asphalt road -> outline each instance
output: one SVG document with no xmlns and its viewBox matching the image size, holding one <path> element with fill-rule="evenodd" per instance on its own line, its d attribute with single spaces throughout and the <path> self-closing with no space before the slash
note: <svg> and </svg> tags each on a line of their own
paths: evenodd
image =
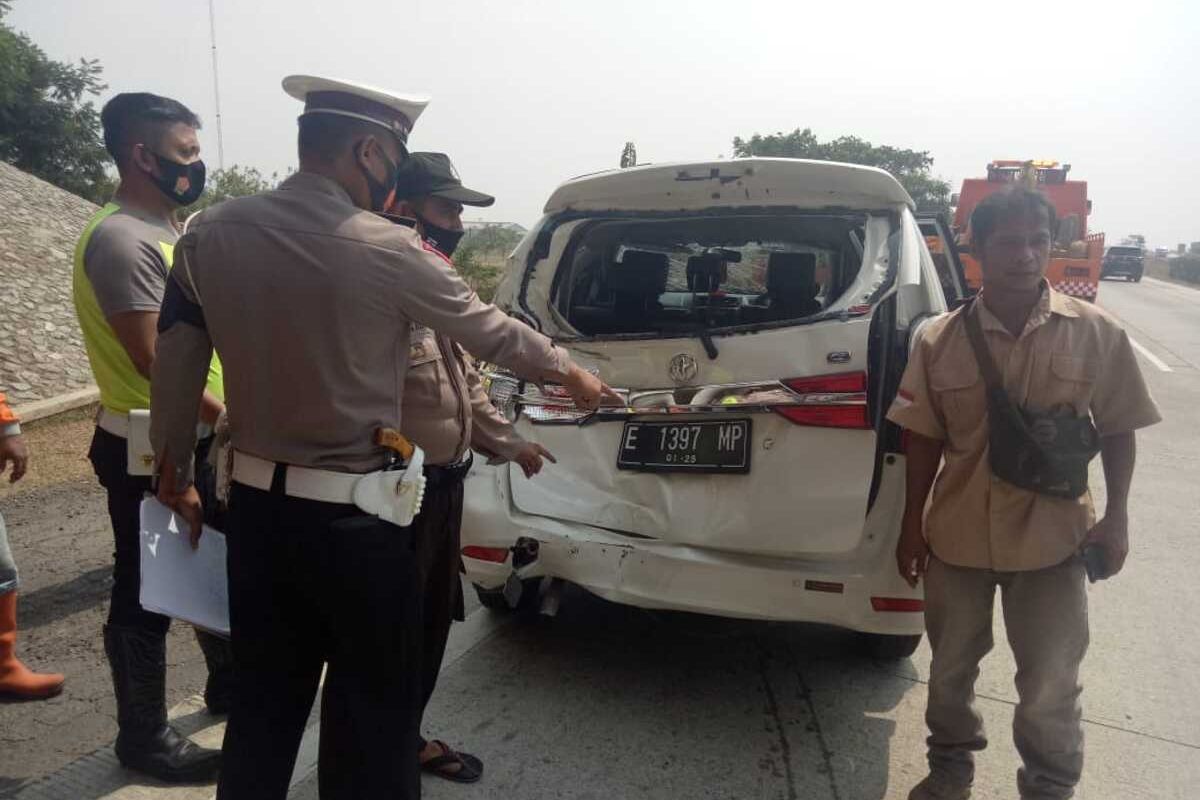
<svg viewBox="0 0 1200 800">
<path fill-rule="evenodd" d="M 0 798 L 11 797 L 32 780 L 51 773 L 113 741 L 117 731 L 110 675 L 101 640 L 111 586 L 112 537 L 102 492 L 85 457 L 93 428 L 88 412 L 80 412 L 27 426 L 26 436 L 31 454 L 30 472 L 22 482 L 10 486 L 6 478 L 0 482 L 0 504 L 21 576 L 18 655 L 35 668 L 66 673 L 68 681 L 64 695 L 45 702 L 10 702 L 0 699 Z M 172 706 L 202 690 L 207 669 L 190 628 L 176 623 L 168 636 L 167 706 Z M 473 592 L 467 594 L 468 614 L 479 606 Z"/>
<path fill-rule="evenodd" d="M 557 620 L 501 623 L 467 597 L 474 628 L 488 631 L 445 670 L 427 718 L 427 731 L 480 756 L 487 762 L 484 782 L 470 788 L 427 778 L 428 798 L 755 798 L 864 800 L 901 799 L 924 772 L 923 716 L 929 650 L 897 663 L 863 660 L 844 632 L 812 626 L 755 623 L 636 611 L 571 590 Z M 1142 365 L 1167 421 L 1141 434 L 1132 505 L 1133 554 L 1122 576 L 1091 588 L 1092 647 L 1084 668 L 1088 760 L 1078 796 L 1087 800 L 1194 798 L 1200 794 L 1200 648 L 1192 609 L 1200 599 L 1200 533 L 1194 487 L 1200 474 L 1200 291 L 1146 279 L 1141 284 L 1103 283 L 1100 304 L 1120 318 L 1143 351 Z M 36 664 L 61 668 L 71 676 L 67 695 L 46 703 L 0 705 L 0 795 L 109 741 L 116 732 L 98 632 L 106 603 L 108 535 L 101 496 L 84 477 L 15 496 L 0 494 L 26 582 L 24 652 Z M 1001 643 L 984 664 L 977 690 L 992 744 L 980 758 L 975 798 L 1013 798 L 1017 762 L 1009 731 L 1015 697 L 1012 660 Z M 171 640 L 171 701 L 198 690 L 204 673 L 199 653 L 184 630 Z M 316 798 L 315 780 L 299 784 L 295 798 Z M 1102 478 L 1096 474 L 1097 502 L 1103 504 Z M 995 641 L 1006 641 L 998 616 Z"/>
<path fill-rule="evenodd" d="M 103 494 L 93 479 L 80 478 L 5 496 L 0 501 L 22 579 L 18 610 L 20 629 L 17 654 L 34 668 L 65 673 L 68 680 L 64 694 L 47 702 L 0 702 L 0 798 L 9 796 L 30 780 L 51 772 L 113 740 L 116 734 L 115 707 L 109 670 L 103 652 L 101 629 L 106 617 L 111 580 L 112 539 Z M 174 624 L 168 639 L 168 705 L 202 690 L 205 672 L 203 658 L 189 629 Z"/>
</svg>

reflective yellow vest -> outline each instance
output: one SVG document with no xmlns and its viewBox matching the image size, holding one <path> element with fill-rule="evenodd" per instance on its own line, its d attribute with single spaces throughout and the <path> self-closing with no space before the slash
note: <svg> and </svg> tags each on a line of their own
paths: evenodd
<svg viewBox="0 0 1200 800">
<path fill-rule="evenodd" d="M 86 350 L 103 407 L 117 413 L 125 414 L 134 409 L 148 409 L 150 405 L 150 382 L 139 373 L 102 312 L 84 267 L 84 255 L 93 232 L 102 221 L 121 208 L 111 201 L 91 218 L 77 243 L 74 255 L 73 288 L 73 299 Z M 221 365 L 215 351 L 210 366 L 207 387 L 217 398 L 224 399 Z M 173 264 L 173 243 L 159 241 L 164 256 L 169 270 Z"/>
</svg>

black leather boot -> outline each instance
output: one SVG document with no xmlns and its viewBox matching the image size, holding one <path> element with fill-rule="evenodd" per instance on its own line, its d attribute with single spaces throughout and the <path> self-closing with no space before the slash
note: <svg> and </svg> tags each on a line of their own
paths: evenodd
<svg viewBox="0 0 1200 800">
<path fill-rule="evenodd" d="M 198 628 L 195 631 L 197 641 L 204 656 L 208 670 L 208 676 L 204 696 L 207 709 L 213 715 L 227 715 L 232 707 L 234 674 L 232 646 L 228 640 Z"/>
<path fill-rule="evenodd" d="M 214 780 L 219 770 L 221 752 L 200 747 L 183 737 L 167 724 L 165 700 L 165 636 L 151 632 L 109 625 L 104 628 L 105 649 L 112 671 L 118 710 L 119 731 L 115 747 L 116 755 L 123 766 L 149 775 L 167 783 L 193 783 Z"/>
</svg>

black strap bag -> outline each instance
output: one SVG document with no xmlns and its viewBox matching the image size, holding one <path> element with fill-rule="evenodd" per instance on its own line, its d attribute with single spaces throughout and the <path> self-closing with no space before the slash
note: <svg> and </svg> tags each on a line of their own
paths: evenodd
<svg viewBox="0 0 1200 800">
<path fill-rule="evenodd" d="M 1088 464 L 1100 450 L 1100 437 L 1089 415 L 1078 416 L 1073 408 L 1067 407 L 1048 412 L 1028 409 L 1015 405 L 1003 387 L 1002 379 L 987 349 L 979 319 L 977 299 L 963 310 L 966 330 L 987 390 L 989 437 L 989 461 L 992 472 L 1004 481 L 1027 490 L 1059 498 L 1076 499 L 1088 491 Z"/>
</svg>

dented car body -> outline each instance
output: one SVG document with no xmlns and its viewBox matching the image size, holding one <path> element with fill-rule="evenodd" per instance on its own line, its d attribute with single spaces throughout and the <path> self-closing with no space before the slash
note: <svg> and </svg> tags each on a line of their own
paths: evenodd
<svg viewBox="0 0 1200 800">
<path fill-rule="evenodd" d="M 569 180 L 551 196 L 541 221 L 514 251 L 495 299 L 499 306 L 550 336 L 622 394 L 625 405 L 582 414 L 555 386 L 537 387 L 496 371 L 489 391 L 527 438 L 544 444 L 559 460 L 531 481 L 510 465 L 476 467 L 467 480 L 463 532 L 464 564 L 486 603 L 519 580 L 528 588 L 539 578 L 561 578 L 618 603 L 737 617 L 829 623 L 870 634 L 903 650 L 915 647 L 922 628 L 920 596 L 897 575 L 893 556 L 904 500 L 903 436 L 883 416 L 900 380 L 913 330 L 957 300 L 934 266 L 908 195 L 892 176 L 870 167 L 786 159 L 742 159 L 709 163 L 640 167 Z"/>
</svg>

